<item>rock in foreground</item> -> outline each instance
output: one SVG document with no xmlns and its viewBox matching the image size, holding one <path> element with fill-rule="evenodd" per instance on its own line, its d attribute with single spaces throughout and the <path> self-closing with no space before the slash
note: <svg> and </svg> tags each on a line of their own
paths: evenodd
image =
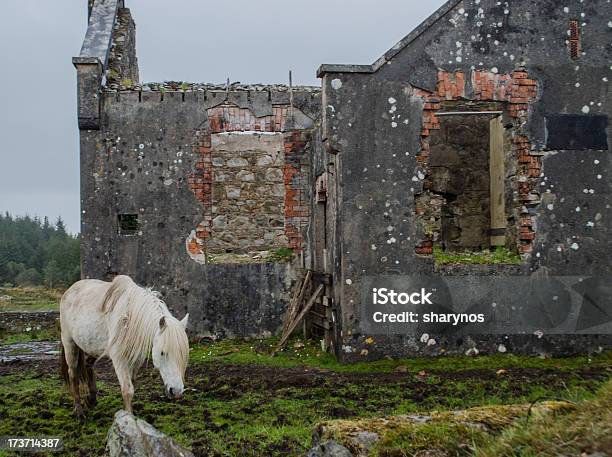
<svg viewBox="0 0 612 457">
<path fill-rule="evenodd" d="M 192 452 L 176 444 L 172 439 L 161 432 L 145 421 L 138 419 L 128 412 L 124 410 L 119 410 L 115 415 L 114 421 L 108 432 L 107 439 L 107 451 L 111 457 L 193 457 Z"/>
<path fill-rule="evenodd" d="M 575 406 L 571 403 L 558 401 L 551 401 L 534 404 L 506 405 L 492 405 L 477 407 L 459 411 L 431 412 L 425 415 L 406 415 L 381 418 L 368 418 L 353 420 L 335 420 L 322 422 L 316 427 L 313 437 L 313 447 L 305 457 L 370 457 L 376 455 L 415 455 L 433 457 L 447 457 L 463 454 L 473 446 L 485 441 L 486 435 L 496 435 L 522 418 L 530 416 L 535 418 L 574 410 Z"/>
</svg>

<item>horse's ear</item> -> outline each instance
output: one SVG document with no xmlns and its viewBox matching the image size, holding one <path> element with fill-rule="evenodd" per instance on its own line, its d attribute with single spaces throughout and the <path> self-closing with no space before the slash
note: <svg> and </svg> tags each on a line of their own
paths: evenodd
<svg viewBox="0 0 612 457">
<path fill-rule="evenodd" d="M 163 331 L 166 327 L 166 321 L 165 316 L 161 316 L 160 320 L 159 321 L 159 325 L 160 331 Z"/>
<path fill-rule="evenodd" d="M 180 322 L 183 326 L 185 330 L 187 327 L 189 315 L 189 313 L 188 312 Z"/>
</svg>

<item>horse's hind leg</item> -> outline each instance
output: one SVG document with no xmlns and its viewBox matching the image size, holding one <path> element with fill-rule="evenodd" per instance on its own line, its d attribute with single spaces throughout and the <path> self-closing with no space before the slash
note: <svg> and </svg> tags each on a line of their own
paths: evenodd
<svg viewBox="0 0 612 457">
<path fill-rule="evenodd" d="M 88 396 L 86 399 L 86 404 L 89 409 L 95 406 L 97 402 L 97 389 L 95 375 L 94 366 L 96 359 L 92 357 L 88 357 L 86 360 L 86 364 L 88 387 Z"/>
<path fill-rule="evenodd" d="M 62 342 L 64 348 L 65 358 L 68 368 L 68 377 L 70 390 L 74 403 L 74 413 L 77 418 L 82 419 L 85 417 L 81 404 L 79 384 L 79 375 L 78 371 L 79 365 L 79 349 L 73 341 L 63 341 Z"/>
</svg>

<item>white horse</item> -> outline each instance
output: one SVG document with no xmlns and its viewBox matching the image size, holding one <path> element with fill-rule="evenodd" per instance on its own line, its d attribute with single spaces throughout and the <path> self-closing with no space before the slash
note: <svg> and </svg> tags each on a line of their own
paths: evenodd
<svg viewBox="0 0 612 457">
<path fill-rule="evenodd" d="M 127 276 L 118 276 L 111 282 L 90 279 L 78 281 L 65 292 L 60 303 L 60 317 L 62 350 L 60 359 L 63 378 L 73 397 L 75 415 L 80 418 L 84 417 L 80 399 L 80 386 L 87 387 L 88 393 L 86 400 L 87 407 L 95 405 L 97 393 L 93 365 L 97 359 L 107 356 L 112 360 L 121 388 L 125 411 L 132 412 L 132 399 L 134 394 L 133 379 L 135 373 L 150 355 L 163 380 L 167 397 L 175 399 L 181 397 L 184 389 L 184 376 L 188 361 L 189 349 L 186 331 L 188 314 L 180 321 L 173 317 L 164 302 L 158 298 L 156 293 L 138 286 Z"/>
</svg>

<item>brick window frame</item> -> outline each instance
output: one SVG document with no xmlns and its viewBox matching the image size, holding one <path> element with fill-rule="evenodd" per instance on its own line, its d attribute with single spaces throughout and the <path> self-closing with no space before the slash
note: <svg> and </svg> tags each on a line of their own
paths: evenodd
<svg viewBox="0 0 612 457">
<path fill-rule="evenodd" d="M 527 257 L 533 250 L 533 242 L 536 236 L 534 216 L 526 208 L 539 204 L 537 185 L 541 174 L 542 160 L 532 149 L 529 137 L 523 131 L 521 127 L 527 123 L 529 115 L 529 105 L 537 99 L 538 91 L 537 80 L 530 78 L 526 70 L 518 70 L 508 74 L 500 74 L 487 71 L 477 70 L 470 72 L 473 93 L 470 97 L 466 97 L 466 77 L 464 72 L 449 72 L 440 70 L 437 75 L 437 83 L 435 92 L 413 87 L 413 95 L 423 99 L 423 110 L 421 135 L 421 149 L 417 157 L 418 162 L 427 175 L 430 147 L 430 131 L 440 129 L 440 123 L 436 113 L 441 109 L 442 101 L 451 101 L 468 100 L 486 102 L 504 102 L 506 115 L 514 120 L 515 127 L 512 131 L 512 151 L 517 163 L 517 175 L 514 179 L 512 185 L 518 196 L 514 210 L 517 217 L 518 231 L 517 235 L 519 252 Z M 434 239 L 431 235 L 423 234 L 415 247 L 415 254 L 427 256 L 433 254 Z"/>
<path fill-rule="evenodd" d="M 203 219 L 195 229 L 195 236 L 188 239 L 187 248 L 190 254 L 194 256 L 203 255 L 206 251 L 206 241 L 211 237 L 213 218 L 212 214 L 214 177 L 212 161 L 212 134 L 249 131 L 258 132 L 282 133 L 284 153 L 283 180 L 285 192 L 284 209 L 284 229 L 288 242 L 288 247 L 300 253 L 304 248 L 304 233 L 309 221 L 308 191 L 305 178 L 306 164 L 311 137 L 311 132 L 304 130 L 287 130 L 287 122 L 291 107 L 287 105 L 273 105 L 273 115 L 257 117 L 247 108 L 241 108 L 232 104 L 224 104 L 207 110 L 207 120 L 196 130 L 193 151 L 198 157 L 193 171 L 188 178 L 188 185 L 203 208 Z"/>
</svg>

